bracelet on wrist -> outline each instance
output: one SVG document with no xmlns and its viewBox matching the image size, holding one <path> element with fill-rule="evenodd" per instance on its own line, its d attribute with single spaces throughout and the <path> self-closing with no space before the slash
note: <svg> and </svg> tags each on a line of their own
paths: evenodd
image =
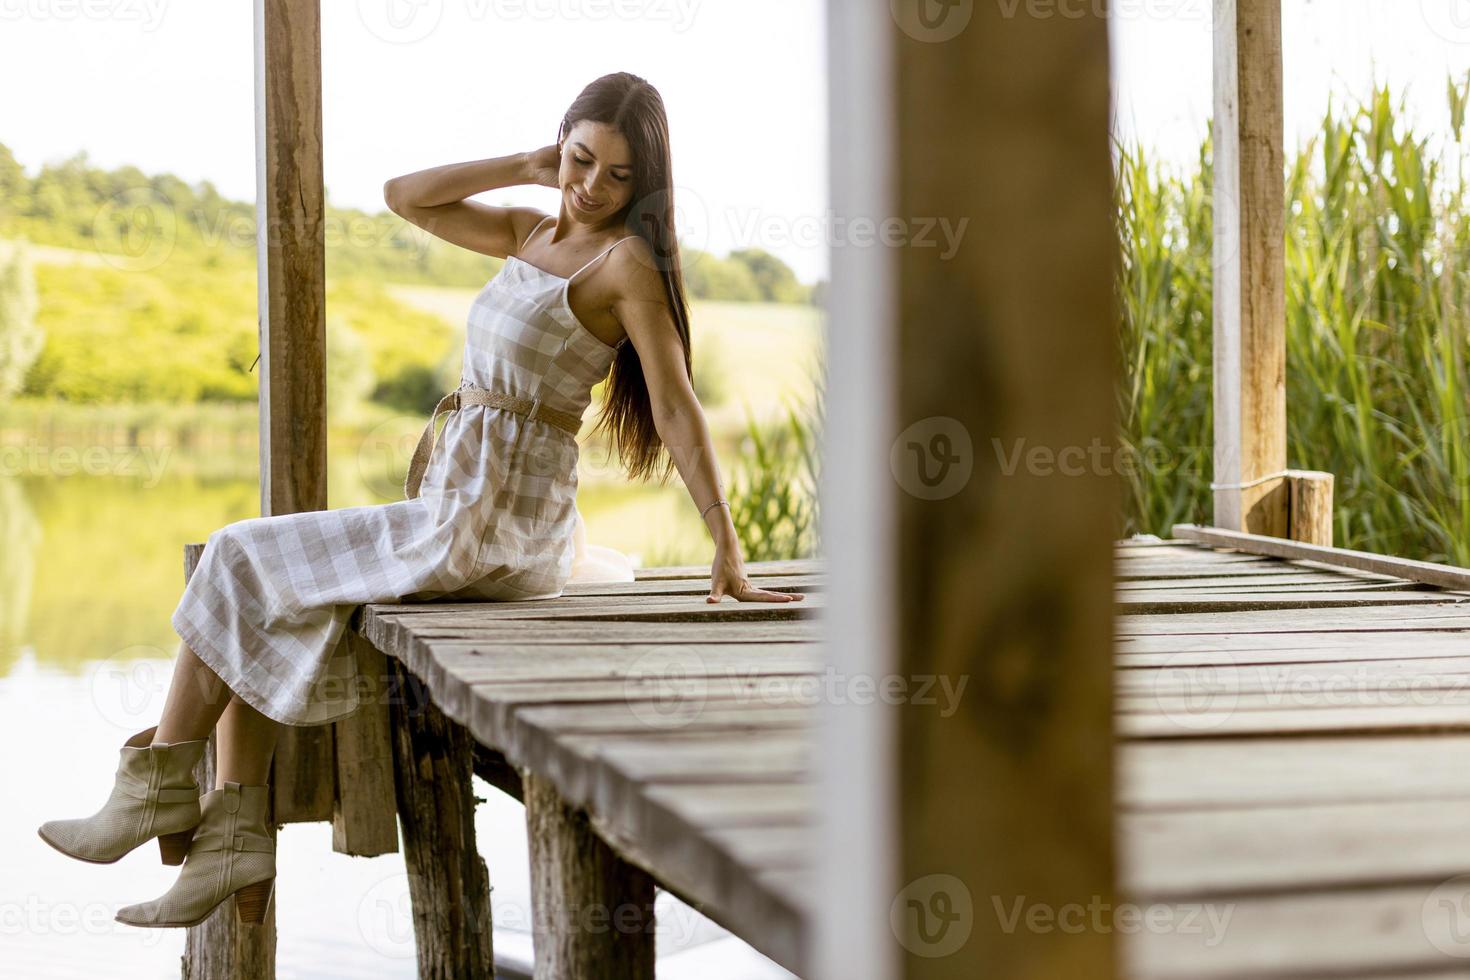
<svg viewBox="0 0 1470 980">
<path fill-rule="evenodd" d="M 701 511 L 701 517 L 703 518 L 709 510 L 718 505 L 722 504 L 728 507 L 729 506 L 729 502 L 723 498 L 719 498 Z"/>
</svg>

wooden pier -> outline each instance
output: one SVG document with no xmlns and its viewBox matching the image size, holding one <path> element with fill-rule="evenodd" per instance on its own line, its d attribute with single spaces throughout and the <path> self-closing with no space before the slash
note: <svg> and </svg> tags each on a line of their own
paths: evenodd
<svg viewBox="0 0 1470 980">
<path fill-rule="evenodd" d="M 350 636 L 366 678 L 383 681 L 379 698 L 332 728 L 335 847 L 353 854 L 395 850 L 400 820 L 422 977 L 492 976 L 489 888 L 495 877 L 475 851 L 471 772 L 527 803 L 537 977 L 653 977 L 653 888 L 664 887 L 799 975 L 807 968 L 819 816 L 812 772 L 824 660 L 819 630 L 825 574 L 820 561 L 752 564 L 757 585 L 808 594 L 800 605 L 704 604 L 709 578 L 702 567 L 640 569 L 636 583 L 571 585 L 562 599 L 516 603 L 428 603 L 362 606 Z M 1157 978 L 1423 973 L 1464 967 L 1452 905 L 1470 897 L 1470 644 L 1470 571 L 1387 558 L 1379 572 L 1350 567 L 1354 553 L 1198 528 L 1180 531 L 1249 548 L 1321 555 L 1316 559 L 1273 557 L 1186 540 L 1117 543 L 1115 713 L 1119 899 L 1159 926 L 1120 936 L 1124 977 Z M 191 937 L 190 949 L 239 949 L 262 970 L 269 927 L 237 927 L 227 905 Z M 590 928 L 588 909 L 622 926 Z"/>
</svg>

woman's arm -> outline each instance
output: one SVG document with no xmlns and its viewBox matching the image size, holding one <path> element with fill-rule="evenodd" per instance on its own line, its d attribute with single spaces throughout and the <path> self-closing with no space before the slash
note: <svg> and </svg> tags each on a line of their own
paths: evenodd
<svg viewBox="0 0 1470 980">
<path fill-rule="evenodd" d="M 616 257 L 612 279 L 618 283 L 612 309 L 638 354 L 648 388 L 656 428 L 697 508 L 702 512 L 716 547 L 707 601 L 718 602 L 726 593 L 741 601 L 786 602 L 803 599 L 805 594 L 767 591 L 753 587 L 746 575 L 736 532 L 727 506 L 714 503 L 726 497 L 705 417 L 685 371 L 683 350 L 650 247 L 640 238 L 613 252 Z"/>
<path fill-rule="evenodd" d="M 498 188 L 526 184 L 558 185 L 560 149 L 554 144 L 537 151 L 440 166 L 392 178 L 384 183 L 384 200 L 390 210 L 432 234 L 468 249 L 501 258 L 517 253 L 521 242 L 542 215 L 534 209 L 498 207 L 467 200 L 474 194 Z"/>
</svg>

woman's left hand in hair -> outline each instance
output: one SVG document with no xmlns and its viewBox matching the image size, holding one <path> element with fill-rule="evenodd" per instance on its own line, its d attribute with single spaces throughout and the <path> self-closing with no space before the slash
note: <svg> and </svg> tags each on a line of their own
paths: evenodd
<svg viewBox="0 0 1470 980">
<path fill-rule="evenodd" d="M 795 592 L 775 592 L 754 587 L 747 576 L 738 547 L 717 545 L 711 575 L 711 590 L 706 602 L 720 602 L 724 596 L 729 595 L 741 602 L 771 602 L 778 603 L 796 601 L 804 598 L 804 594 Z"/>
</svg>

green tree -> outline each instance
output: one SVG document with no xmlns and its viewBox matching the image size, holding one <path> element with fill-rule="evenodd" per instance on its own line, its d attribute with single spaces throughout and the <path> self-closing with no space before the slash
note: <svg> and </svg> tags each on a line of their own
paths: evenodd
<svg viewBox="0 0 1470 980">
<path fill-rule="evenodd" d="M 19 392 L 28 371 L 39 355 L 46 335 L 35 320 L 38 306 L 36 285 L 27 248 L 22 242 L 10 249 L 9 256 L 0 267 L 0 398 L 8 398 Z"/>
<path fill-rule="evenodd" d="M 808 301 L 809 291 L 798 281 L 793 271 L 780 259 L 761 249 L 744 249 L 731 252 L 728 260 L 748 268 L 763 300 L 768 302 L 787 303 L 799 303 Z"/>
</svg>

